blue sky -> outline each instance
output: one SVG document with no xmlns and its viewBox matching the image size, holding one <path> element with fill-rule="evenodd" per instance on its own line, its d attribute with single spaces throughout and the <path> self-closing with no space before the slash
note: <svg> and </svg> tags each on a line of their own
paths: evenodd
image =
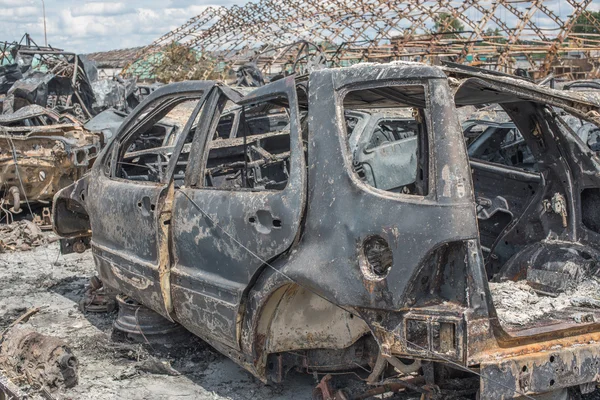
<svg viewBox="0 0 600 400">
<path fill-rule="evenodd" d="M 45 0 L 48 42 L 52 46 L 82 53 L 146 45 L 170 30 L 176 28 L 192 17 L 198 14 L 208 5 L 218 5 L 229 6 L 233 4 L 244 4 L 246 0 L 210 0 L 206 1 L 180 0 L 134 0 L 112 1 L 52 0 Z M 0 0 L 0 40 L 7 41 L 19 40 L 25 32 L 29 33 L 38 44 L 44 44 L 42 9 L 42 0 Z"/>
</svg>

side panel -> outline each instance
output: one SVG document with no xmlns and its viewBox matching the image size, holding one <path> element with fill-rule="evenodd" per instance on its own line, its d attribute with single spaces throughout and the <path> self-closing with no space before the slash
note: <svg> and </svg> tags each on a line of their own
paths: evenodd
<svg viewBox="0 0 600 400">
<path fill-rule="evenodd" d="M 470 173 L 461 129 L 453 106 L 451 93 L 444 77 L 429 80 L 429 115 L 427 123 L 429 133 L 430 187 L 428 196 L 404 195 L 377 190 L 360 181 L 352 172 L 351 157 L 344 142 L 343 113 L 341 99 L 336 98 L 337 89 L 373 82 L 381 85 L 402 84 L 401 79 L 413 74 L 413 65 L 391 66 L 377 65 L 367 70 L 356 68 L 323 70 L 311 74 L 309 98 L 310 105 L 309 114 L 308 160 L 309 182 L 306 223 L 302 239 L 283 271 L 301 285 L 323 295 L 336 305 L 387 310 L 400 310 L 410 302 L 406 297 L 408 289 L 426 259 L 436 250 L 448 243 L 476 239 L 478 235 Z M 363 247 L 365 240 L 377 234 L 388 243 L 392 253 L 393 263 L 386 277 L 373 279 L 362 271 L 367 263 Z"/>
</svg>

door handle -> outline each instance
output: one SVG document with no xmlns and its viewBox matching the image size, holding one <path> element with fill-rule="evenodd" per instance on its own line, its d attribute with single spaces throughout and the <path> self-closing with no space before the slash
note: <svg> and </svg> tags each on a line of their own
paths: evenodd
<svg viewBox="0 0 600 400">
<path fill-rule="evenodd" d="M 249 217 L 248 222 L 260 233 L 266 234 L 270 233 L 274 229 L 281 229 L 282 225 L 282 220 L 273 216 L 269 210 L 257 210 L 256 214 Z"/>
<path fill-rule="evenodd" d="M 147 216 L 151 214 L 155 211 L 156 206 L 151 201 L 150 197 L 144 195 L 140 201 L 138 201 L 137 206 L 140 210 L 142 214 L 142 215 Z"/>
</svg>

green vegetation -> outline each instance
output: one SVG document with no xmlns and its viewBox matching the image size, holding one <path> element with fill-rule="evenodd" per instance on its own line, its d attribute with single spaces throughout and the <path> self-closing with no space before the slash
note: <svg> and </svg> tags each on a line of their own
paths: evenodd
<svg viewBox="0 0 600 400">
<path fill-rule="evenodd" d="M 489 37 L 488 41 L 490 42 L 499 43 L 507 43 L 507 38 L 503 37 L 502 33 L 499 28 L 491 29 L 493 28 L 489 27 L 484 31 L 484 36 Z"/>
<path fill-rule="evenodd" d="M 579 17 L 576 20 L 572 30 L 575 33 L 596 34 L 600 34 L 600 29 L 597 27 L 600 26 L 600 12 L 590 11 L 583 11 Z M 594 25 L 591 21 L 595 20 L 596 24 Z"/>
<path fill-rule="evenodd" d="M 219 75 L 215 70 L 215 63 L 211 60 L 206 60 L 201 58 L 199 53 L 183 45 L 175 43 L 168 46 L 163 50 L 160 62 L 155 71 L 156 78 L 160 81 L 166 83 L 188 80 L 197 80 L 218 79 Z"/>
<path fill-rule="evenodd" d="M 464 30 L 464 26 L 462 22 L 451 14 L 447 12 L 441 12 L 434 17 L 434 31 L 438 33 L 444 33 L 443 37 L 451 38 L 454 37 L 459 37 L 461 32 Z"/>
</svg>

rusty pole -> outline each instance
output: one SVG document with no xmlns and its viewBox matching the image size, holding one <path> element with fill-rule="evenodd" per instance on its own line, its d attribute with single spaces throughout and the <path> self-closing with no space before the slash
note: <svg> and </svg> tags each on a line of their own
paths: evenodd
<svg viewBox="0 0 600 400">
<path fill-rule="evenodd" d="M 42 4 L 43 12 L 43 19 L 44 31 L 45 47 L 48 47 L 47 36 L 46 21 L 45 2 L 44 0 L 41 0 Z"/>
</svg>

